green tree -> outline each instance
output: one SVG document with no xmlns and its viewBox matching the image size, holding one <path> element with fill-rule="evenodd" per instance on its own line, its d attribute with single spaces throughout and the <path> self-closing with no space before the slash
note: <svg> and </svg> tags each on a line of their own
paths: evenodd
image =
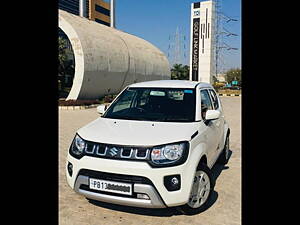
<svg viewBox="0 0 300 225">
<path fill-rule="evenodd" d="M 180 64 L 174 64 L 172 68 L 171 69 L 171 79 L 174 80 L 189 80 L 189 66 Z"/>
<path fill-rule="evenodd" d="M 231 68 L 233 69 L 229 69 L 225 74 L 226 80 L 229 84 L 230 83 L 233 81 L 238 81 L 238 83 L 240 86 L 242 81 L 241 76 L 241 71 L 242 73 L 241 69 L 237 68 Z"/>
<path fill-rule="evenodd" d="M 66 40 L 61 37 L 59 37 L 58 40 L 58 58 L 59 62 L 58 69 L 58 79 L 60 83 L 60 91 L 64 89 L 66 70 L 65 72 L 67 60 L 66 48 L 67 50 L 66 44 L 67 46 Z"/>
<path fill-rule="evenodd" d="M 65 78 L 67 74 L 69 75 L 73 75 L 74 73 L 74 65 L 71 59 L 70 61 L 68 58 L 69 51 L 67 47 L 67 40 L 61 37 L 59 37 L 58 40 L 58 58 L 59 62 L 58 69 L 58 79 L 60 83 L 60 91 L 63 91 L 65 87 Z"/>
</svg>

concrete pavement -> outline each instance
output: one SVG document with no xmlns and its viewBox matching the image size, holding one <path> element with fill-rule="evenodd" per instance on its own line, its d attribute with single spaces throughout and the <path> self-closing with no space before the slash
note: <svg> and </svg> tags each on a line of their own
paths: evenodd
<svg viewBox="0 0 300 225">
<path fill-rule="evenodd" d="M 208 225 L 236 225 L 241 224 L 241 108 L 241 97 L 221 97 L 222 104 L 224 109 L 225 117 L 231 129 L 230 143 L 231 157 L 228 164 L 224 167 L 216 164 L 213 168 L 213 173 L 216 179 L 216 185 L 212 194 L 212 200 L 209 208 L 205 211 L 197 215 L 191 216 L 182 215 L 173 208 L 161 209 L 145 209 L 115 205 L 106 203 L 90 202 L 84 197 L 76 193 L 68 186 L 65 176 L 65 162 L 68 149 L 73 138 L 76 132 L 79 128 L 96 119 L 100 115 L 96 112 L 96 108 L 92 108 L 83 110 L 59 110 L 59 225 L 107 225 L 111 224 L 130 225 L 136 224 L 151 225 L 158 224 L 163 225 L 172 224 L 181 225 L 185 224 Z"/>
</svg>

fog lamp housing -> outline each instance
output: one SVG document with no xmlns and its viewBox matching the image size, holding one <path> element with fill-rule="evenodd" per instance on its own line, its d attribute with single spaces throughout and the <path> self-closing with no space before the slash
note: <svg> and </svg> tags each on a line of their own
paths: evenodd
<svg viewBox="0 0 300 225">
<path fill-rule="evenodd" d="M 173 191 L 180 190 L 181 186 L 181 179 L 180 175 L 168 175 L 170 176 L 165 176 L 164 179 L 164 185 L 168 191 Z"/>
</svg>

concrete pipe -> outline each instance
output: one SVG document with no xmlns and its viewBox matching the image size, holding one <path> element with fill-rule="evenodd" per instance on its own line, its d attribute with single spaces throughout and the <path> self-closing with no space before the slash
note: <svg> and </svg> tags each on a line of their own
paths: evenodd
<svg viewBox="0 0 300 225">
<path fill-rule="evenodd" d="M 75 60 L 75 71 L 72 88 L 66 100 L 73 99 L 95 99 L 108 94 L 117 94 L 127 85 L 134 83 L 143 81 L 167 79 L 171 79 L 169 63 L 165 55 L 157 48 L 148 42 L 140 38 L 107 26 L 102 25 L 96 22 L 69 13 L 59 9 L 59 27 L 67 36 L 72 46 Z"/>
</svg>

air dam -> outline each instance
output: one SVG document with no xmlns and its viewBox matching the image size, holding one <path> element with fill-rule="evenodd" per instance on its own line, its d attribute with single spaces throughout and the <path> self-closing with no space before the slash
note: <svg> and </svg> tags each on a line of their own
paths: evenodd
<svg viewBox="0 0 300 225">
<path fill-rule="evenodd" d="M 170 80 L 171 78 L 169 62 L 166 56 L 157 48 L 148 42 L 138 37 L 98 23 L 69 13 L 59 9 L 59 27 L 67 36 L 72 46 L 75 60 L 75 72 L 72 87 L 66 100 L 75 99 L 96 99 L 108 94 L 117 94 L 128 85 L 133 83 L 154 80 Z"/>
</svg>

